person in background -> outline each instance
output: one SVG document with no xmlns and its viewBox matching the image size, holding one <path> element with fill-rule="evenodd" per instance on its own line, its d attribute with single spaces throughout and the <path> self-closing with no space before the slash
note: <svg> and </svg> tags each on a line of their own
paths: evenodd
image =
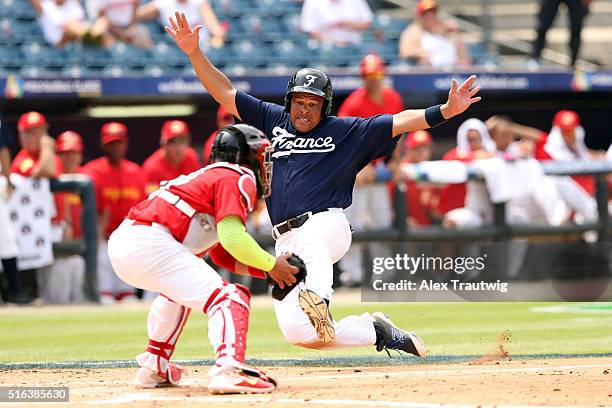
<svg viewBox="0 0 612 408">
<path fill-rule="evenodd" d="M 19 254 L 19 250 L 14 232 L 10 222 L 9 213 L 7 205 L 10 198 L 13 192 L 14 188 L 10 180 L 10 172 L 11 160 L 9 148 L 12 142 L 9 131 L 2 121 L 1 115 L 0 118 L 0 165 L 1 175 L 4 179 L 4 189 L 0 191 L 0 258 L 4 274 L 8 283 L 8 291 L 4 300 L 9 303 L 26 304 L 30 303 L 32 299 L 21 292 L 21 279 L 17 264 L 17 257 Z"/>
<path fill-rule="evenodd" d="M 13 161 L 11 167 L 11 172 L 25 177 L 40 178 L 49 178 L 56 177 L 62 172 L 62 165 L 60 159 L 55 153 L 55 140 L 48 135 L 48 123 L 45 117 L 38 112 L 32 111 L 20 116 L 17 126 L 19 134 L 19 138 L 22 148 Z M 46 268 L 41 268 L 36 270 L 33 269 L 22 271 L 23 278 L 28 282 L 35 272 L 37 281 L 43 276 Z M 55 205 L 57 206 L 57 195 Z M 33 286 L 37 284 L 32 283 Z"/>
<path fill-rule="evenodd" d="M 329 43 L 338 46 L 357 45 L 362 42 L 362 32 L 369 29 L 373 18 L 373 14 L 365 0 L 305 0 L 302 8 L 300 26 L 304 32 L 308 33 L 311 39 L 324 43 Z"/>
<path fill-rule="evenodd" d="M 126 159 L 128 144 L 128 133 L 127 128 L 124 124 L 116 122 L 110 122 L 103 125 L 101 132 L 101 143 L 104 156 L 93 160 L 84 165 L 83 172 L 91 177 L 95 186 L 97 210 L 98 211 L 100 236 L 98 248 L 98 286 L 101 304 L 111 304 L 117 300 L 132 301 L 136 299 L 134 289 L 117 277 L 111 266 L 107 250 L 107 242 L 110 235 L 120 224 L 132 206 L 143 200 L 145 196 L 145 182 L 143 173 L 140 166 Z"/>
<path fill-rule="evenodd" d="M 136 12 L 136 17 L 137 21 L 151 20 L 157 18 L 162 26 L 167 23 L 169 17 L 174 15 L 175 12 L 180 12 L 188 16 L 194 27 L 199 25 L 203 26 L 200 32 L 200 45 L 204 47 L 211 46 L 215 48 L 219 48 L 223 46 L 225 41 L 226 31 L 219 22 L 215 13 L 210 3 L 206 0 L 154 0 L 146 4 L 139 6 Z"/>
<path fill-rule="evenodd" d="M 52 265 L 45 268 L 45 272 L 41 274 L 39 281 L 39 294 L 46 304 L 53 304 L 78 303 L 84 301 L 83 288 L 85 269 L 85 263 L 82 255 L 65 255 L 57 254 Z M 82 207 L 79 195 L 73 192 L 55 193 L 58 216 L 55 219 L 55 225 L 60 226 L 63 233 L 62 240 L 82 239 L 81 217 L 82 213 Z M 62 163 L 62 174 L 80 174 L 83 155 L 83 144 L 81 136 L 77 132 L 68 130 L 60 134 L 57 139 L 57 154 Z"/>
<path fill-rule="evenodd" d="M 108 41 L 107 32 L 108 26 L 106 22 L 102 20 L 98 20 L 92 25 L 87 22 L 84 10 L 79 0 L 30 0 L 35 11 L 38 17 L 38 21 L 46 41 L 50 44 L 56 47 L 62 47 L 71 42 L 76 41 L 81 41 L 89 45 L 105 45 Z"/>
<path fill-rule="evenodd" d="M 581 44 L 581 35 L 584 19 L 587 15 L 589 11 L 589 7 L 592 0 L 540 0 L 540 7 L 537 18 L 537 22 L 536 37 L 533 44 L 533 50 L 532 55 L 534 60 L 539 60 L 546 41 L 546 34 L 553 23 L 561 3 L 565 3 L 568 9 L 568 14 L 570 26 L 570 40 L 569 42 L 571 54 L 571 66 L 574 67 L 578 56 Z"/>
<path fill-rule="evenodd" d="M 143 25 L 136 22 L 136 12 L 139 2 L 138 0 L 97 0 L 92 2 L 92 6 L 91 15 L 95 16 L 96 20 L 100 19 L 102 23 L 107 26 L 107 46 L 119 41 L 138 47 L 147 48 L 152 48 L 152 42 L 150 34 L 147 28 Z"/>
<path fill-rule="evenodd" d="M 409 225 L 414 227 L 421 226 L 427 226 L 440 222 L 441 217 L 437 210 L 439 203 L 440 187 L 429 184 L 417 182 L 413 180 L 406 180 L 405 182 L 407 213 L 407 220 Z M 431 160 L 433 148 L 433 141 L 430 133 L 424 130 L 420 130 L 409 134 L 406 140 L 403 162 L 415 164 Z"/>
<path fill-rule="evenodd" d="M 461 38 L 459 29 L 456 23 L 439 19 L 438 14 L 438 3 L 434 0 L 420 0 L 416 7 L 416 19 L 402 32 L 399 43 L 399 54 L 400 58 L 413 60 L 419 65 L 427 66 L 436 68 L 469 67 L 472 63 L 470 56 Z"/>
<path fill-rule="evenodd" d="M 176 120 L 171 120 L 164 122 L 161 129 L 160 148 L 145 160 L 142 168 L 146 182 L 146 190 L 147 194 L 158 189 L 161 182 L 171 180 L 181 175 L 188 174 L 200 168 L 200 163 L 196 151 L 190 147 L 190 142 L 191 138 L 188 126 L 184 121 Z"/>
<path fill-rule="evenodd" d="M 464 162 L 469 162 L 476 159 L 482 159 L 492 157 L 495 153 L 495 144 L 492 140 L 484 123 L 478 119 L 472 118 L 462 123 L 457 132 L 457 146 L 444 154 L 442 160 L 456 160 Z M 466 183 L 460 184 L 450 184 L 441 189 L 438 210 L 441 214 L 445 214 L 452 210 L 464 207 L 466 194 Z"/>
<path fill-rule="evenodd" d="M 345 210 L 350 224 L 357 230 L 378 229 L 392 228 L 393 212 L 387 185 L 391 180 L 396 164 L 390 157 L 375 160 L 358 173 L 353 193 L 353 204 Z M 404 108 L 403 100 L 398 92 L 384 83 L 386 72 L 384 61 L 377 54 L 368 54 L 361 60 L 360 69 L 363 86 L 351 93 L 339 108 L 338 117 L 359 117 L 366 118 L 382 114 L 395 114 L 401 112 Z M 385 249 L 376 244 L 367 245 L 354 243 L 341 261 L 340 266 L 344 271 L 340 276 L 342 281 L 345 285 L 356 285 L 362 281 L 362 254 L 365 247 L 369 247 L 373 256 L 384 256 Z"/>
<path fill-rule="evenodd" d="M 219 130 L 229 125 L 234 123 L 234 117 L 231 113 L 227 112 L 224 107 L 220 105 L 217 111 L 216 119 L 217 129 L 211 133 L 209 137 L 205 141 L 203 149 L 203 155 L 204 165 L 208 164 L 210 157 L 214 140 Z"/>
</svg>

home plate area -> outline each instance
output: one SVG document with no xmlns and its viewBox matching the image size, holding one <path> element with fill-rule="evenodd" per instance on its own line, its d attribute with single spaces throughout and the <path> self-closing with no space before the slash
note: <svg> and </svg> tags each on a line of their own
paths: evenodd
<svg viewBox="0 0 612 408">
<path fill-rule="evenodd" d="M 0 386 L 68 386 L 70 390 L 70 402 L 61 405 L 81 406 L 180 407 L 202 406 L 237 407 L 255 406 L 276 407 L 398 407 L 501 406 L 612 406 L 612 356 L 583 358 L 515 358 L 511 361 L 498 359 L 465 361 L 450 364 L 446 363 L 352 367 L 302 367 L 262 366 L 264 370 L 278 381 L 279 387 L 273 394 L 255 395 L 210 395 L 207 391 L 207 366 L 190 366 L 179 387 L 146 390 L 136 389 L 131 384 L 136 368 L 79 368 L 2 370 Z M 29 404 L 11 403 L 11 407 L 24 406 Z"/>
</svg>

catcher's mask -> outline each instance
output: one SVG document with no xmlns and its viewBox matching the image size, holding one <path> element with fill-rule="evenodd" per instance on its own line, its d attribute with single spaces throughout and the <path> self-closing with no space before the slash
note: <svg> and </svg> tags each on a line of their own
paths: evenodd
<svg viewBox="0 0 612 408">
<path fill-rule="evenodd" d="M 252 126 L 244 124 L 236 124 L 224 127 L 217 134 L 213 143 L 211 154 L 211 162 L 225 161 L 231 163 L 243 165 L 252 169 L 256 177 L 258 198 L 267 198 L 271 193 L 271 182 L 273 169 L 272 156 L 273 148 L 270 142 L 261 131 Z"/>
<path fill-rule="evenodd" d="M 285 104 L 285 111 L 290 113 L 291 101 L 291 93 L 298 92 L 308 93 L 323 97 L 324 101 L 321 114 L 321 120 L 330 115 L 331 111 L 333 94 L 331 81 L 325 73 L 317 69 L 309 68 L 304 68 L 295 72 L 288 83 L 287 89 L 284 100 Z"/>
</svg>

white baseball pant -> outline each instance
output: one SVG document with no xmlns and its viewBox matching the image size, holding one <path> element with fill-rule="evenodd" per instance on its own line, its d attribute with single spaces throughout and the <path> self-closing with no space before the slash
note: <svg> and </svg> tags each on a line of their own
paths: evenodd
<svg viewBox="0 0 612 408">
<path fill-rule="evenodd" d="M 332 300 L 333 266 L 347 251 L 351 242 L 350 226 L 345 215 L 340 208 L 331 210 L 315 214 L 300 227 L 284 234 L 277 240 L 275 248 L 277 256 L 290 252 L 302 257 L 307 269 L 307 275 L 304 286 L 326 299 Z M 314 327 L 299 305 L 298 297 L 300 289 L 299 284 L 282 301 L 274 300 L 274 307 L 280 330 L 289 343 L 309 348 L 326 349 L 345 347 L 371 346 L 375 344 L 376 336 L 371 316 L 367 313 L 359 316 L 347 316 L 338 322 L 334 321 L 335 337 L 331 343 L 323 343 L 318 340 Z"/>
<path fill-rule="evenodd" d="M 108 243 L 109 256 L 113 267 L 119 277 L 132 286 L 161 293 L 152 303 L 148 319 L 149 344 L 146 352 L 137 357 L 139 365 L 164 373 L 177 341 L 192 309 L 208 313 L 208 336 L 215 350 L 217 367 L 236 362 L 243 362 L 246 346 L 246 335 L 248 328 L 250 294 L 247 288 L 225 282 L 212 267 L 192 253 L 172 236 L 168 229 L 161 225 L 133 225 L 133 220 L 125 220 L 111 236 Z"/>
</svg>

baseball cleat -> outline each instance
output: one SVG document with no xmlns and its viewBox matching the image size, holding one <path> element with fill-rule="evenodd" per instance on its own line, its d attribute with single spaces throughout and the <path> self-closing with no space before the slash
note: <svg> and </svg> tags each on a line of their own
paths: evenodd
<svg viewBox="0 0 612 408">
<path fill-rule="evenodd" d="M 166 373 L 157 372 L 147 367 L 141 367 L 138 371 L 136 377 L 133 382 L 134 385 L 139 388 L 152 388 L 176 386 L 178 385 L 184 370 L 180 365 L 170 362 L 168 365 L 168 369 Z"/>
<path fill-rule="evenodd" d="M 208 388 L 209 392 L 213 394 L 250 394 L 271 393 L 276 387 L 276 381 L 266 375 L 262 371 L 252 368 L 246 365 L 239 367 L 234 367 L 211 377 L 209 381 Z"/>
<path fill-rule="evenodd" d="M 415 333 L 404 331 L 395 325 L 388 316 L 380 312 L 375 312 L 372 316 L 374 320 L 374 325 L 377 337 L 375 345 L 378 352 L 384 350 L 389 354 L 389 350 L 403 351 L 419 357 L 425 357 L 428 351 L 425 344 Z"/>
<path fill-rule="evenodd" d="M 304 312 L 309 318 L 311 323 L 315 329 L 318 338 L 321 342 L 328 343 L 334 339 L 335 335 L 335 330 L 333 321 L 327 302 L 313 291 L 308 289 L 302 289 L 299 294 L 299 302 L 300 306 Z"/>
</svg>

